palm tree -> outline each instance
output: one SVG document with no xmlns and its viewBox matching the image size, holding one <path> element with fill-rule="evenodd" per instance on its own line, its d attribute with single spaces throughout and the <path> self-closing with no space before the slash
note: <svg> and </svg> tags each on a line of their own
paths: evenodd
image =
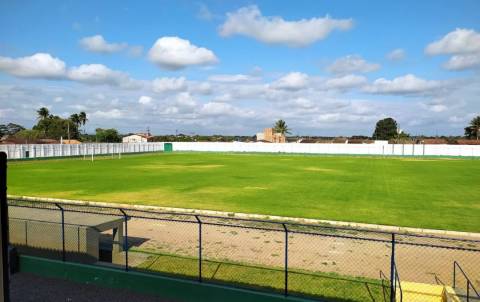
<svg viewBox="0 0 480 302">
<path fill-rule="evenodd" d="M 70 116 L 70 119 L 78 128 L 81 123 L 81 119 L 79 115 L 75 113 Z"/>
<path fill-rule="evenodd" d="M 469 126 L 465 128 L 465 134 L 470 138 L 476 137 L 476 140 L 479 140 L 480 132 L 480 116 L 474 117 L 471 121 Z"/>
<path fill-rule="evenodd" d="M 85 126 L 85 125 L 88 120 L 86 113 L 83 111 L 79 113 L 79 115 L 80 121 L 83 126 L 84 128 Z M 84 134 L 85 132 L 85 127 L 84 129 Z"/>
<path fill-rule="evenodd" d="M 274 126 L 274 131 L 283 135 L 292 133 L 290 131 L 290 130 L 286 124 L 287 123 L 283 120 L 281 119 L 277 121 Z"/>
<path fill-rule="evenodd" d="M 45 119 L 49 117 L 49 112 L 48 108 L 44 107 L 41 107 L 38 111 L 37 109 L 38 118 L 41 120 Z"/>
</svg>

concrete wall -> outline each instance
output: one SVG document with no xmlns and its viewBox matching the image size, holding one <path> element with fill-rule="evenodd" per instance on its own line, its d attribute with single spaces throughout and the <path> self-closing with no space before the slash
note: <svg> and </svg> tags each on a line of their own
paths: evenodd
<svg viewBox="0 0 480 302">
<path fill-rule="evenodd" d="M 153 275 L 130 271 L 129 272 L 104 267 L 57 261 L 28 256 L 20 255 L 19 263 L 20 271 L 31 273 L 41 276 L 55 278 L 61 278 L 81 283 L 92 284 L 112 288 L 119 288 L 131 290 L 137 292 L 160 296 L 159 298 L 182 302 L 197 302 L 201 301 L 216 302 L 242 302 L 246 301 L 255 302 L 278 302 L 287 301 L 306 302 L 310 300 L 245 290 L 229 287 Z"/>
<path fill-rule="evenodd" d="M 173 142 L 173 151 L 200 151 L 223 152 L 258 152 L 281 153 L 320 154 L 382 155 L 387 156 L 462 156 L 467 157 L 476 156 L 480 156 L 480 145 L 426 145 L 398 144 L 394 145 L 390 144 L 385 145 L 371 144 L 312 144 L 290 143 L 227 143 L 205 142 Z"/>
<path fill-rule="evenodd" d="M 63 249 L 62 238 L 62 229 L 61 224 L 46 222 L 33 221 L 11 218 L 9 220 L 9 229 L 10 243 L 18 248 L 19 251 L 29 254 L 56 258 L 60 257 Z M 65 225 L 65 248 L 68 258 L 83 262 L 94 262 L 98 261 L 99 255 L 99 232 L 89 227 L 73 225 Z"/>
<path fill-rule="evenodd" d="M 163 143 L 91 143 L 87 144 L 68 145 L 64 144 L 28 144 L 6 145 L 0 145 L 0 152 L 2 151 L 6 152 L 9 159 L 21 159 L 26 158 L 27 151 L 29 158 L 59 157 L 80 156 L 86 156 L 106 154 L 131 153 L 156 152 L 163 151 Z"/>
<path fill-rule="evenodd" d="M 400 156 L 447 156 L 480 157 L 480 145 L 436 145 L 388 144 L 384 145 L 380 144 L 312 144 L 290 143 L 238 143 L 202 142 L 173 142 L 173 151 L 241 152 L 293 153 L 306 154 L 334 154 Z M 164 143 L 149 143 L 109 144 L 104 143 L 100 144 L 60 145 L 0 145 L 0 151 L 6 151 L 9 159 L 24 159 L 27 150 L 30 158 L 57 157 L 80 156 L 87 156 L 103 154 L 133 153 L 148 152 L 158 152 L 164 150 Z"/>
</svg>

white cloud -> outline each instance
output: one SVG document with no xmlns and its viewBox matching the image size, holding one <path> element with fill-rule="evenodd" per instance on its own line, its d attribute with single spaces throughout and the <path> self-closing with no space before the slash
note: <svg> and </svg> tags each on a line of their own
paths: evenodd
<svg viewBox="0 0 480 302">
<path fill-rule="evenodd" d="M 419 97 L 399 102 L 377 97 L 370 99 L 356 99 L 353 94 L 343 95 L 344 91 L 333 85 L 328 89 L 326 84 L 329 80 L 343 79 L 341 87 L 347 86 L 349 76 L 329 78 L 310 76 L 308 83 L 304 89 L 297 90 L 275 89 L 268 83 L 249 82 L 231 83 L 195 81 L 186 80 L 188 84 L 186 90 L 178 93 L 171 93 L 155 97 L 149 87 L 139 90 L 121 90 L 114 86 L 88 86 L 68 85 L 52 83 L 35 86 L 27 82 L 16 81 L 15 84 L 0 84 L 0 108 L 13 110 L 2 113 L 5 118 L 29 127 L 35 123 L 34 111 L 42 105 L 50 106 L 53 112 L 59 114 L 86 111 L 91 122 L 87 123 L 87 130 L 90 134 L 97 127 L 114 127 L 123 133 L 134 132 L 149 125 L 154 133 L 175 133 L 175 129 L 182 133 L 210 134 L 214 133 L 233 134 L 253 134 L 266 127 L 279 118 L 285 119 L 294 132 L 303 135 L 348 135 L 359 134 L 370 135 L 376 121 L 385 116 L 392 116 L 404 126 L 407 132 L 433 134 L 437 131 L 442 134 L 463 135 L 463 129 L 469 120 L 457 121 L 461 117 L 467 116 L 480 110 L 478 99 L 480 88 L 478 75 L 474 74 L 470 78 L 463 81 L 440 81 L 441 87 L 414 94 Z M 211 85 L 210 94 L 206 96 L 193 86 L 202 86 L 206 83 Z M 139 104 L 139 96 L 149 96 L 153 99 L 149 105 Z M 396 88 L 395 94 L 409 96 L 411 92 Z M 64 101 L 57 103 L 53 100 L 57 97 L 62 97 Z M 450 82 L 455 89 L 445 89 Z M 354 92 L 362 91 L 362 84 Z M 221 106 L 221 99 L 229 101 Z"/>
<path fill-rule="evenodd" d="M 457 29 L 449 33 L 439 40 L 431 43 L 426 47 L 425 52 L 430 55 L 453 54 L 465 54 L 469 53 L 480 52 L 480 34 L 474 30 L 470 29 L 463 29 L 457 28 Z"/>
<path fill-rule="evenodd" d="M 333 19 L 328 16 L 321 18 L 302 19 L 297 21 L 287 21 L 280 17 L 268 17 L 264 16 L 256 5 L 241 8 L 235 12 L 227 13 L 227 18 L 224 24 L 219 29 L 220 35 L 226 37 L 237 34 L 252 37 L 262 42 L 273 44 L 282 44 L 294 47 L 302 47 L 323 39 L 327 37 L 333 30 L 350 30 L 353 26 L 353 21 L 350 19 Z"/>
<path fill-rule="evenodd" d="M 80 45 L 86 50 L 91 52 L 102 53 L 112 53 L 122 51 L 128 47 L 127 43 L 109 43 L 104 39 L 102 35 L 93 35 L 95 36 L 85 37 L 80 40 Z"/>
<path fill-rule="evenodd" d="M 254 114 L 253 111 L 242 109 L 231 105 L 231 104 L 220 102 L 208 102 L 201 107 L 200 111 L 199 111 L 201 115 L 210 116 L 218 116 L 222 117 L 224 116 L 249 117 Z"/>
<path fill-rule="evenodd" d="M 150 105 L 152 102 L 152 98 L 149 96 L 142 96 L 138 99 L 138 103 L 142 105 Z"/>
<path fill-rule="evenodd" d="M 296 107 L 298 107 L 304 109 L 310 109 L 315 107 L 315 103 L 308 99 L 303 97 L 298 97 L 300 98 L 296 98 L 291 101 L 290 104 Z"/>
<path fill-rule="evenodd" d="M 125 88 L 134 88 L 139 86 L 139 82 L 130 78 L 126 73 L 109 69 L 109 68 L 104 65 L 100 64 L 86 64 L 71 68 L 68 73 L 68 78 L 75 81 L 95 85 L 108 85 L 117 86 Z"/>
<path fill-rule="evenodd" d="M 406 55 L 406 53 L 404 49 L 399 48 L 393 50 L 386 55 L 387 59 L 391 60 L 392 61 L 399 61 L 404 59 Z"/>
<path fill-rule="evenodd" d="M 197 104 L 193 97 L 192 96 L 189 92 L 180 92 L 176 97 L 175 103 L 177 106 L 178 107 L 185 109 L 190 109 L 194 108 Z"/>
<path fill-rule="evenodd" d="M 351 75 L 347 75 L 340 77 L 329 79 L 325 81 L 325 88 L 330 89 L 347 89 L 360 86 L 366 84 L 367 80 L 366 77 L 357 75 L 349 74 Z"/>
<path fill-rule="evenodd" d="M 432 90 L 440 88 L 443 84 L 439 81 L 427 80 L 419 78 L 411 74 L 407 74 L 407 75 L 395 78 L 392 80 L 388 80 L 384 78 L 380 78 L 374 81 L 373 84 L 369 85 L 364 88 L 364 91 L 371 93 L 378 94 L 398 94 L 402 95 L 415 94 L 420 94 L 432 91 Z"/>
<path fill-rule="evenodd" d="M 190 41 L 176 37 L 163 37 L 158 39 L 149 51 L 149 60 L 162 68 L 170 70 L 177 70 L 194 65 L 206 65 L 218 63 L 218 60 L 214 53 L 210 50 L 202 47 L 198 47 L 190 43 Z"/>
<path fill-rule="evenodd" d="M 480 52 L 474 54 L 456 55 L 452 56 L 443 66 L 445 68 L 449 70 L 463 70 L 471 68 L 480 66 Z"/>
<path fill-rule="evenodd" d="M 366 73 L 378 70 L 381 66 L 379 64 L 373 63 L 368 62 L 361 57 L 357 55 L 349 55 L 342 58 L 335 60 L 331 65 L 327 67 L 327 71 L 337 74 L 343 74 L 359 72 L 362 73 Z"/>
<path fill-rule="evenodd" d="M 126 117 L 127 115 L 124 111 L 114 108 L 116 109 L 106 110 L 98 110 L 90 114 L 91 119 L 92 118 L 101 119 L 120 119 Z"/>
<path fill-rule="evenodd" d="M 4 57 L 0 57 L 0 70 L 17 77 L 32 78 L 59 79 L 65 76 L 66 68 L 66 64 L 61 60 L 46 53 L 36 53 L 35 55 L 17 58 Z"/>
<path fill-rule="evenodd" d="M 241 74 L 219 74 L 217 75 L 213 75 L 208 78 L 209 81 L 218 82 L 232 83 L 239 82 L 245 82 L 254 79 L 252 76 Z"/>
<path fill-rule="evenodd" d="M 208 82 L 190 82 L 189 85 L 189 89 L 192 93 L 193 92 L 204 95 L 208 95 L 212 93 L 212 85 Z"/>
<path fill-rule="evenodd" d="M 131 56 L 136 57 L 140 57 L 143 53 L 143 46 L 130 46 L 128 49 L 128 54 Z"/>
<path fill-rule="evenodd" d="M 180 117 L 184 118 L 188 116 L 192 117 L 192 115 L 197 113 L 199 107 L 193 95 L 186 91 L 185 92 L 181 92 L 167 98 L 167 102 L 166 106 L 159 107 L 159 112 L 162 114 L 170 115 L 174 118 L 178 118 Z"/>
<path fill-rule="evenodd" d="M 447 110 L 448 108 L 448 107 L 442 104 L 436 104 L 431 106 L 430 105 L 430 110 L 434 112 L 442 112 Z"/>
<path fill-rule="evenodd" d="M 104 84 L 129 89 L 137 88 L 141 87 L 141 82 L 130 78 L 127 73 L 110 69 L 104 65 L 100 64 L 85 64 L 75 67 L 67 68 L 65 62 L 46 53 L 38 53 L 31 56 L 18 58 L 0 57 L 0 70 L 7 73 L 18 77 L 53 80 L 69 80 L 91 85 L 100 85 Z"/>
<path fill-rule="evenodd" d="M 163 78 L 157 78 L 152 81 L 152 88 L 154 92 L 161 93 L 175 91 L 179 91 L 184 90 L 187 86 L 187 82 L 185 78 L 186 77 L 172 78 L 165 77 Z"/>
<path fill-rule="evenodd" d="M 308 75 L 300 72 L 292 72 L 282 77 L 270 85 L 274 88 L 289 90 L 299 90 L 304 88 L 308 85 L 309 79 Z"/>
<path fill-rule="evenodd" d="M 425 48 L 425 53 L 432 55 L 443 55 L 447 54 L 452 55 L 447 62 L 443 64 L 443 68 L 450 70 L 463 70 L 480 66 L 480 34 L 474 30 L 470 29 L 458 29 L 457 29 L 449 33 L 439 40 L 431 43 Z"/>
</svg>

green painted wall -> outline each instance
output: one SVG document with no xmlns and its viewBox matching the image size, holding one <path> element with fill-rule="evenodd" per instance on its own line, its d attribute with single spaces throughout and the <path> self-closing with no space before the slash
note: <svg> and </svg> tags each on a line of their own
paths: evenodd
<svg viewBox="0 0 480 302">
<path fill-rule="evenodd" d="M 164 152 L 172 152 L 173 150 L 173 144 L 171 143 L 164 143 Z"/>
<path fill-rule="evenodd" d="M 76 282 L 92 284 L 113 288 L 122 288 L 131 290 L 137 292 L 155 295 L 168 299 L 185 302 L 201 301 L 218 302 L 242 302 L 246 301 L 253 302 L 260 302 L 301 301 L 305 302 L 310 300 L 263 293 L 252 291 L 201 283 L 185 280 L 165 277 L 136 272 L 129 272 L 105 267 L 65 262 L 29 256 L 19 255 L 19 266 L 21 272 L 27 272 L 46 277 L 60 278 Z"/>
</svg>

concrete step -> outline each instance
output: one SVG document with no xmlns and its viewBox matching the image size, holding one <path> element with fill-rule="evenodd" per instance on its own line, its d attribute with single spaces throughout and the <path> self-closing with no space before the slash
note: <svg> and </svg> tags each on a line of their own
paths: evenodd
<svg viewBox="0 0 480 302">
<path fill-rule="evenodd" d="M 408 282 L 401 282 L 402 291 L 403 295 L 403 302 L 445 302 L 444 291 L 445 290 L 443 285 L 426 284 L 422 283 Z M 400 301 L 399 292 L 397 294 L 397 301 Z"/>
<path fill-rule="evenodd" d="M 478 297 L 474 297 L 475 295 L 474 293 L 470 292 L 470 298 L 469 296 L 467 300 L 467 291 L 463 289 L 459 288 L 453 288 L 449 286 L 445 286 L 445 292 L 446 302 L 480 302 L 480 298 Z"/>
</svg>

